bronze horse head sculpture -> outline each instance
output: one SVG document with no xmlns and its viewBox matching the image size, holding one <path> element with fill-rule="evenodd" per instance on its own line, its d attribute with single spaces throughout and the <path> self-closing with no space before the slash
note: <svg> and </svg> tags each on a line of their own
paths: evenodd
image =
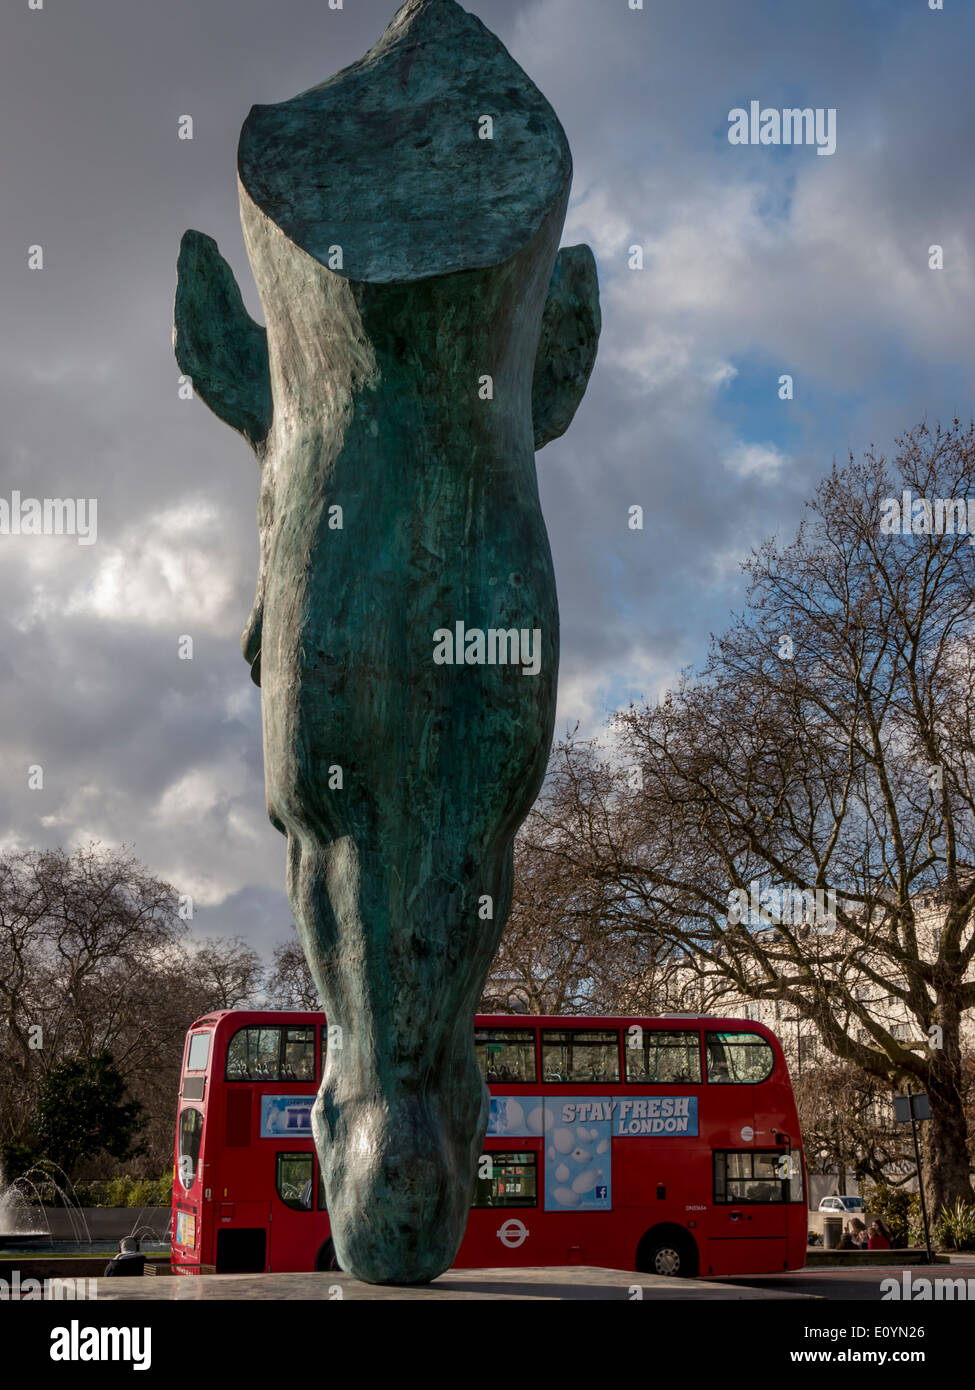
<svg viewBox="0 0 975 1390">
<path fill-rule="evenodd" d="M 489 1107 L 473 1050 L 473 1016 L 510 908 L 514 835 L 541 787 L 553 735 L 559 650 L 557 598 L 550 550 L 539 502 L 534 452 L 568 428 L 593 368 L 600 324 L 595 262 L 587 246 L 558 249 L 572 177 L 568 143 L 552 108 L 493 35 L 453 0 L 407 0 L 375 47 L 358 62 L 291 101 L 251 109 L 238 151 L 240 216 L 267 328 L 247 315 L 233 273 L 210 237 L 187 231 L 180 250 L 174 338 L 177 360 L 211 410 L 246 437 L 260 461 L 260 576 L 242 648 L 261 687 L 268 814 L 287 839 L 288 891 L 300 937 L 334 1037 L 312 1116 L 336 1252 L 343 1269 L 371 1282 L 424 1283 L 450 1266 L 465 1230 Z"/>
</svg>

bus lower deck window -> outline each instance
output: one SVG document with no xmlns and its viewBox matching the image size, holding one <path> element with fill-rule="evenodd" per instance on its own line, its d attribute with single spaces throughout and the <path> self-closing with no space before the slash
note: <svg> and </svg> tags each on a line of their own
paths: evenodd
<svg viewBox="0 0 975 1390">
<path fill-rule="evenodd" d="M 479 1164 L 473 1206 L 477 1208 L 520 1207 L 537 1207 L 537 1154 L 532 1151 L 519 1152 L 490 1152 L 482 1155 Z"/>
<path fill-rule="evenodd" d="M 714 1151 L 714 1199 L 716 1204 L 775 1203 L 803 1201 L 802 1167 L 798 1155 L 788 1152 L 747 1150 L 743 1151 Z"/>
<path fill-rule="evenodd" d="M 201 1145 L 203 1130 L 203 1113 L 192 1107 L 185 1107 L 180 1114 L 178 1130 L 178 1169 L 180 1181 L 186 1190 L 190 1190 L 195 1180 Z"/>
<path fill-rule="evenodd" d="M 309 1153 L 282 1153 L 277 1153 L 276 1170 L 276 1186 L 278 1195 L 285 1204 L 293 1209 L 307 1211 L 311 1211 L 314 1177 L 314 1156 Z"/>
</svg>

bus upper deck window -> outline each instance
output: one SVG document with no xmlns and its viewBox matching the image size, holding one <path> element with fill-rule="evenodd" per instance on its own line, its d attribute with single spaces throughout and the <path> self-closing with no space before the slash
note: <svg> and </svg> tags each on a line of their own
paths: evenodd
<svg viewBox="0 0 975 1390">
<path fill-rule="evenodd" d="M 597 1082 L 601 1083 L 620 1082 L 619 1055 L 619 1032 L 615 1029 L 579 1029 L 575 1030 L 545 1030 L 542 1035 L 542 1054 L 543 1082 Z"/>
<path fill-rule="evenodd" d="M 197 1033 L 191 1034 L 186 1067 L 186 1071 L 205 1071 L 207 1067 L 210 1043 L 210 1033 Z"/>
<path fill-rule="evenodd" d="M 478 1028 L 475 1033 L 475 1053 L 482 1078 L 488 1082 L 534 1083 L 536 1079 L 536 1041 L 534 1029 Z"/>
<path fill-rule="evenodd" d="M 773 1049 L 765 1039 L 754 1033 L 726 1033 L 708 1032 L 706 1036 L 707 1078 L 710 1083 L 725 1084 L 754 1084 L 766 1080 L 772 1073 L 775 1059 Z"/>
<path fill-rule="evenodd" d="M 693 1084 L 701 1082 L 700 1037 L 699 1032 L 690 1030 L 668 1031 L 640 1029 L 634 1038 L 624 1034 L 624 1051 L 627 1081 L 633 1083 L 680 1084 Z"/>
<path fill-rule="evenodd" d="M 228 1047 L 226 1069 L 226 1080 L 280 1080 L 281 1028 L 252 1026 L 240 1029 L 232 1036 Z"/>
<path fill-rule="evenodd" d="M 300 1081 L 315 1081 L 315 1027 L 289 1027 L 284 1030 L 281 1079 Z"/>
<path fill-rule="evenodd" d="M 315 1052 L 315 1026 L 293 1026 L 281 1027 L 249 1026 L 240 1029 L 233 1035 L 228 1046 L 225 1076 L 227 1080 L 262 1081 L 316 1081 Z"/>
</svg>

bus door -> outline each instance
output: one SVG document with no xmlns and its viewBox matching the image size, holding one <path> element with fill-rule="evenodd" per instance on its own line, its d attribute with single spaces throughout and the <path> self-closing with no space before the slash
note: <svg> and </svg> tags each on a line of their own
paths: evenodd
<svg viewBox="0 0 975 1390">
<path fill-rule="evenodd" d="M 214 1213 L 216 1244 L 216 1273 L 264 1273 L 268 1266 L 268 1240 L 271 1217 L 271 1205 L 269 1201 L 243 1201 L 224 1199 L 214 1202 Z"/>
<path fill-rule="evenodd" d="M 715 1206 L 711 1237 L 708 1241 L 707 1272 L 715 1274 L 741 1274 L 767 1272 L 788 1268 L 787 1230 L 790 1156 L 777 1149 L 751 1148 L 713 1151 Z"/>
<path fill-rule="evenodd" d="M 503 1148 L 493 1144 L 480 1155 L 471 1214 L 464 1240 L 455 1263 L 455 1267 L 489 1267 L 493 1265 L 554 1264 L 563 1262 L 564 1250 L 556 1250 L 542 1215 L 544 1157 L 540 1139 L 506 1136 Z"/>
<path fill-rule="evenodd" d="M 271 1271 L 314 1270 L 318 1250 L 328 1236 L 325 1226 L 325 1196 L 316 1156 L 310 1147 L 299 1149 L 290 1147 L 273 1152 L 275 1173 L 269 1236 L 268 1267 Z M 316 1177 L 318 1197 L 317 1213 L 315 1205 Z"/>
<path fill-rule="evenodd" d="M 794 1101 L 788 1081 L 770 1080 L 755 1088 L 755 1145 L 778 1153 L 775 1169 L 777 1178 L 782 1182 L 785 1207 L 782 1223 L 783 1233 L 787 1235 L 794 1226 L 795 1204 L 804 1200 L 804 1192 L 801 1138 L 798 1125 L 784 1118 L 791 1114 L 795 1119 Z M 801 1220 L 803 1245 L 805 1250 L 805 1211 Z"/>
</svg>

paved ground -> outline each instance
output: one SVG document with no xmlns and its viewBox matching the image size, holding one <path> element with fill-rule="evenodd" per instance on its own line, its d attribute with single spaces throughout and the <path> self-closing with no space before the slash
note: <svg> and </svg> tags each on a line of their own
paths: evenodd
<svg viewBox="0 0 975 1390">
<path fill-rule="evenodd" d="M 891 1265 L 887 1267 L 859 1267 L 839 1269 L 815 1268 L 789 1275 L 746 1276 L 711 1281 L 727 1287 L 759 1289 L 777 1293 L 810 1294 L 833 1301 L 883 1301 L 881 1281 L 894 1277 L 901 1283 L 904 1266 Z M 949 1263 L 930 1266 L 911 1265 L 908 1271 L 912 1279 L 962 1278 L 975 1280 L 975 1261 L 969 1255 L 963 1263 L 956 1258 Z"/>
<path fill-rule="evenodd" d="M 792 1302 L 815 1297 L 813 1289 L 792 1290 L 744 1284 L 732 1286 L 697 1280 L 681 1280 L 595 1268 L 574 1266 L 556 1269 L 451 1270 L 432 1285 L 417 1288 L 387 1287 L 362 1284 L 344 1273 L 315 1274 L 239 1275 L 99 1279 L 98 1303 L 116 1300 L 190 1301 L 205 1300 L 269 1300 L 292 1299 L 385 1301 L 389 1300 L 430 1301 L 472 1300 L 627 1301 L 638 1296 L 647 1301 L 678 1300 L 683 1302 L 780 1300 Z"/>
</svg>

